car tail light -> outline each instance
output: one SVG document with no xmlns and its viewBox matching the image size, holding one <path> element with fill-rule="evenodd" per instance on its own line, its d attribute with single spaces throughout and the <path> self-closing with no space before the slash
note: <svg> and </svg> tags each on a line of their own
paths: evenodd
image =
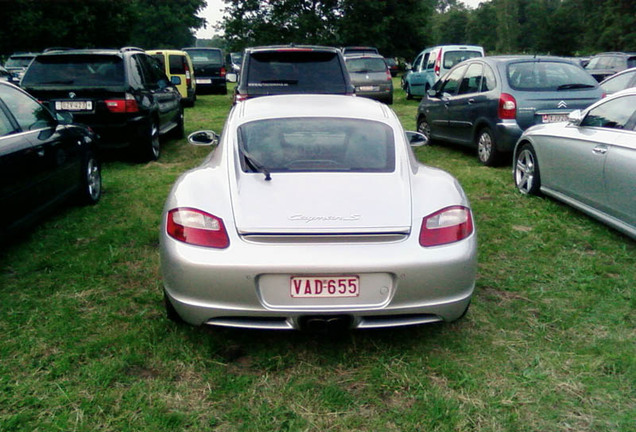
<svg viewBox="0 0 636 432">
<path fill-rule="evenodd" d="M 220 71 L 220 75 L 221 77 L 225 77 L 226 75 L 226 69 L 225 67 L 221 67 Z"/>
<path fill-rule="evenodd" d="M 516 111 L 517 107 L 515 98 L 511 95 L 506 93 L 502 93 L 499 100 L 498 111 L 498 115 L 500 119 L 516 119 Z"/>
<path fill-rule="evenodd" d="M 472 234 L 473 230 L 473 224 L 472 215 L 470 209 L 462 206 L 453 206 L 441 210 L 428 216 L 423 219 L 419 239 L 420 245 L 424 247 L 437 246 L 456 242 L 466 238 Z"/>
<path fill-rule="evenodd" d="M 234 100 L 234 102 L 241 102 L 246 100 L 250 97 L 246 94 L 235 93 Z"/>
<path fill-rule="evenodd" d="M 392 78 L 391 74 L 390 69 L 387 68 L 386 73 L 386 77 L 387 81 L 391 81 L 392 79 Z"/>
<path fill-rule="evenodd" d="M 441 72 L 442 51 L 441 49 L 440 49 L 437 56 L 434 67 L 434 72 L 437 77 L 439 77 Z"/>
<path fill-rule="evenodd" d="M 115 113 L 129 113 L 138 112 L 139 108 L 136 100 L 132 94 L 126 93 L 124 99 L 110 99 L 104 101 L 109 111 Z"/>
<path fill-rule="evenodd" d="M 176 208 L 168 211 L 167 222 L 167 231 L 168 235 L 177 240 L 189 244 L 222 249 L 229 247 L 229 238 L 223 223 L 222 219 L 196 209 L 188 208 Z"/>
<path fill-rule="evenodd" d="M 190 88 L 191 86 L 191 72 L 189 66 L 185 57 L 183 59 L 182 57 L 183 67 L 185 72 L 186 84 L 187 88 Z"/>
</svg>

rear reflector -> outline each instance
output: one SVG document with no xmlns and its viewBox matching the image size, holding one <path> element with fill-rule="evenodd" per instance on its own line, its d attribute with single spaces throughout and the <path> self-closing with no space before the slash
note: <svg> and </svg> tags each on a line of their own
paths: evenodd
<svg viewBox="0 0 636 432">
<path fill-rule="evenodd" d="M 466 238 L 472 234 L 473 230 L 473 224 L 472 215 L 470 209 L 462 206 L 453 206 L 441 210 L 428 216 L 423 219 L 420 234 L 419 241 L 421 246 L 426 247 L 437 246 L 456 242 Z"/>
</svg>

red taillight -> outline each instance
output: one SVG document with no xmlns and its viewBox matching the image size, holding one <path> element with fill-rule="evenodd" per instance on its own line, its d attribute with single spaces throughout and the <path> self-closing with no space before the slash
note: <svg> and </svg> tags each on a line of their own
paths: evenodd
<svg viewBox="0 0 636 432">
<path fill-rule="evenodd" d="M 186 84 L 187 88 L 190 88 L 191 86 L 191 74 L 189 66 L 187 62 L 186 58 L 182 58 L 183 66 L 183 68 L 185 72 Z"/>
<path fill-rule="evenodd" d="M 515 98 L 511 95 L 506 93 L 502 93 L 499 100 L 498 111 L 498 115 L 500 119 L 516 119 L 516 111 L 517 107 Z"/>
<path fill-rule="evenodd" d="M 234 100 L 234 102 L 241 102 L 246 100 L 250 97 L 246 94 L 235 93 Z"/>
<path fill-rule="evenodd" d="M 112 99 L 104 101 L 109 111 L 115 113 L 127 113 L 138 112 L 139 110 L 138 104 L 133 95 L 126 93 L 125 98 L 123 99 Z"/>
<path fill-rule="evenodd" d="M 420 245 L 426 247 L 437 246 L 456 242 L 466 238 L 472 234 L 473 230 L 473 224 L 472 215 L 470 209 L 462 206 L 453 206 L 441 210 L 424 218 L 422 222 L 419 240 Z"/>
<path fill-rule="evenodd" d="M 189 244 L 222 249 L 229 247 L 229 239 L 227 232 L 221 219 L 196 209 L 186 208 L 177 208 L 169 211 L 167 218 L 167 231 L 168 235 L 177 240 Z"/>
<path fill-rule="evenodd" d="M 392 80 L 392 76 L 391 75 L 390 69 L 387 69 L 386 72 L 386 77 L 387 81 L 391 81 Z"/>
<path fill-rule="evenodd" d="M 434 72 L 437 77 L 439 77 L 441 72 L 441 66 L 442 54 L 442 50 L 440 49 L 437 56 L 434 66 Z"/>
<path fill-rule="evenodd" d="M 225 67 L 221 67 L 220 71 L 220 75 L 221 77 L 225 77 L 226 75 L 226 69 Z"/>
</svg>

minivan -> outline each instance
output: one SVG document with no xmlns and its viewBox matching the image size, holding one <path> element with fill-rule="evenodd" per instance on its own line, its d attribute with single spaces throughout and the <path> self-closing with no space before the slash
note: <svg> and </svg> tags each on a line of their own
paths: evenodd
<svg viewBox="0 0 636 432">
<path fill-rule="evenodd" d="M 196 85 L 193 72 L 194 70 L 190 57 L 185 51 L 175 50 L 147 50 L 146 53 L 159 61 L 163 68 L 165 73 L 170 80 L 178 89 L 182 97 L 181 101 L 184 106 L 193 107 L 196 100 Z"/>
<path fill-rule="evenodd" d="M 402 80 L 402 86 L 407 94 L 407 99 L 412 99 L 414 96 L 421 97 L 425 96 L 428 90 L 448 71 L 457 64 L 467 59 L 484 56 L 484 50 L 481 46 L 467 45 L 443 45 L 425 49 L 417 56 L 413 63 L 411 68 Z"/>
</svg>

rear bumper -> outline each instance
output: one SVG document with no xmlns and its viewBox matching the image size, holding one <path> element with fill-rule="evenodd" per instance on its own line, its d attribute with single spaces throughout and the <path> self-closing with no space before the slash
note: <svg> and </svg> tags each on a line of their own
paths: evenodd
<svg viewBox="0 0 636 432">
<path fill-rule="evenodd" d="M 103 148 L 122 148 L 130 146 L 137 142 L 142 138 L 147 135 L 148 121 L 145 116 L 134 117 L 122 122 L 111 122 L 107 123 L 95 122 L 91 122 L 90 119 L 85 119 L 77 118 L 78 122 L 89 126 L 99 135 L 99 139 L 97 143 L 98 147 Z"/>
<path fill-rule="evenodd" d="M 523 131 L 519 126 L 515 120 L 502 120 L 496 124 L 495 131 L 495 139 L 497 146 L 497 150 L 504 152 L 512 152 L 519 137 L 522 135 Z"/>
</svg>

